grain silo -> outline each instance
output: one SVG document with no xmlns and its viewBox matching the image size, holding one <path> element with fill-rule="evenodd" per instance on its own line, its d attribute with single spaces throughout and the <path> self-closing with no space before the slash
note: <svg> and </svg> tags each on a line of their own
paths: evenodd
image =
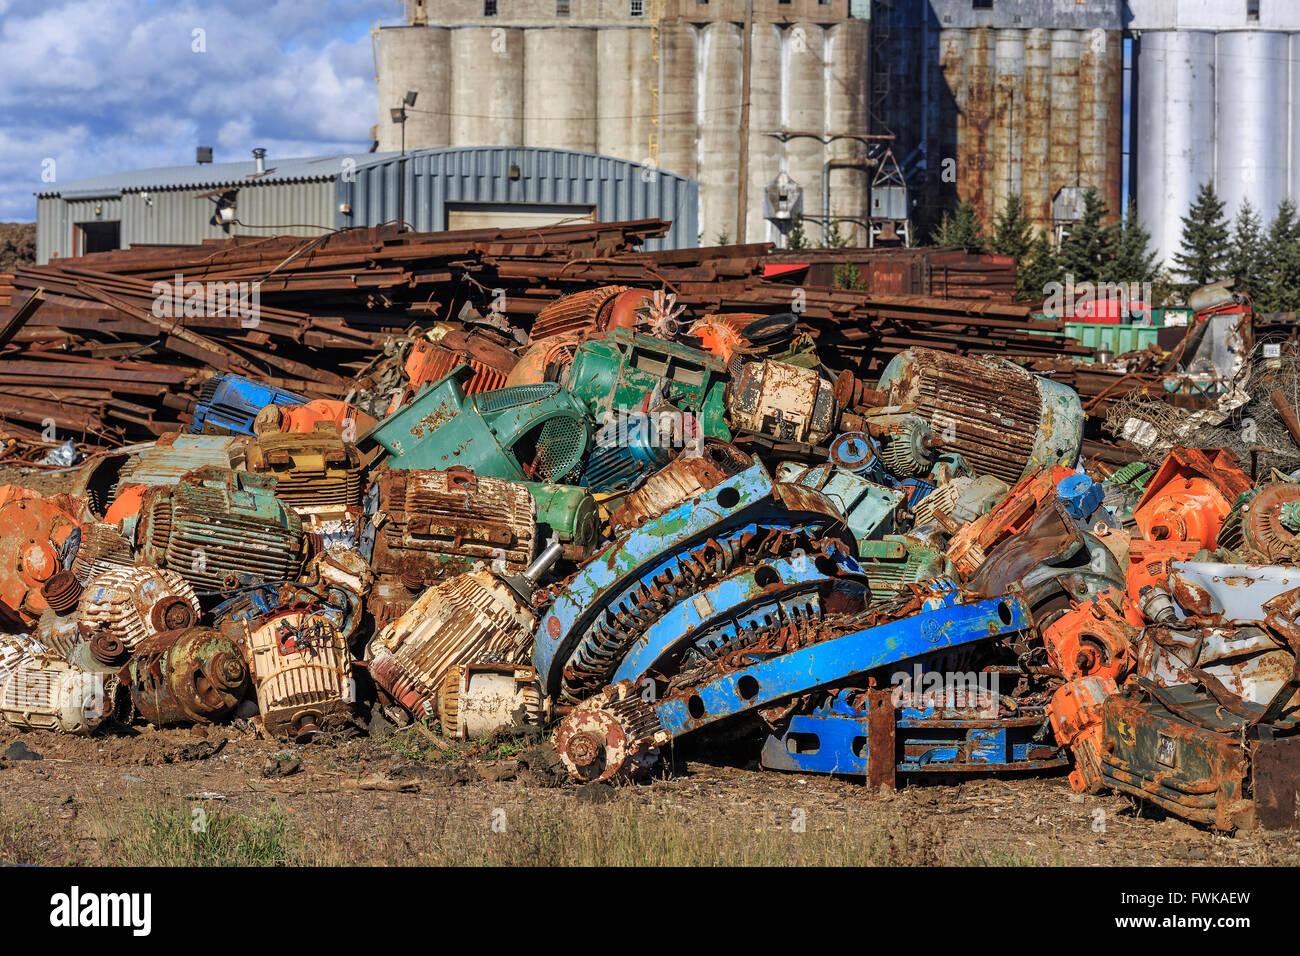
<svg viewBox="0 0 1300 956">
<path fill-rule="evenodd" d="M 1169 0 L 1129 0 L 1135 82 L 1133 107 L 1132 188 L 1136 195 L 1139 215 L 1166 261 L 1180 248 L 1182 221 L 1202 184 L 1212 181 L 1231 218 L 1246 198 L 1267 222 L 1287 195 L 1300 199 L 1300 5 L 1291 0 L 1200 0 L 1175 4 Z"/>
<path fill-rule="evenodd" d="M 1066 187 L 1096 187 L 1114 213 L 1121 209 L 1123 109 L 1122 0 L 876 0 L 872 16 L 873 32 L 892 41 L 872 44 L 876 54 L 872 74 L 875 129 L 896 134 L 896 150 L 920 207 L 920 220 L 931 222 L 957 198 L 972 200 L 986 221 L 991 221 L 1010 195 L 1023 195 L 1030 217 L 1044 229 L 1052 228 L 1052 200 Z"/>
<path fill-rule="evenodd" d="M 417 93 L 417 105 L 407 110 L 406 148 L 495 145 L 554 148 L 613 156 L 700 181 L 699 230 L 703 242 L 776 240 L 782 228 L 765 218 L 765 191 L 783 172 L 800 187 L 807 234 L 816 242 L 825 207 L 852 239 L 867 214 L 870 173 L 867 163 L 868 0 L 442 0 L 437 4 L 408 0 L 406 26 L 378 28 L 375 35 L 379 150 L 398 150 L 402 131 L 390 114 L 409 90 Z"/>
</svg>

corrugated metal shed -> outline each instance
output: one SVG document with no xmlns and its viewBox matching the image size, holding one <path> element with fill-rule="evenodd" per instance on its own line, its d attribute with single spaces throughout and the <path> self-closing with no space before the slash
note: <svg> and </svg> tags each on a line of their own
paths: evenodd
<svg viewBox="0 0 1300 956">
<path fill-rule="evenodd" d="M 650 249 L 690 248 L 698 244 L 698 182 L 612 157 L 553 149 L 501 147 L 472 147 L 409 151 L 404 162 L 396 153 L 368 153 L 304 159 L 266 160 L 266 173 L 257 177 L 254 162 L 210 164 L 141 170 L 79 181 L 39 193 L 37 262 L 80 253 L 77 224 L 92 222 L 119 222 L 121 246 L 146 243 L 190 244 L 233 235 L 317 235 L 329 229 L 376 225 L 398 219 L 398 176 L 404 165 L 407 218 L 416 230 L 447 230 L 450 210 L 472 210 L 476 204 L 573 214 L 576 208 L 603 221 L 662 217 L 675 224 L 666 237 L 649 242 Z M 237 187 L 236 220 L 227 230 L 210 223 L 215 204 L 201 193 Z"/>
<path fill-rule="evenodd" d="M 648 242 L 649 249 L 697 247 L 699 182 L 623 160 L 582 152 L 526 147 L 471 147 L 422 150 L 408 153 L 405 162 L 407 218 L 418 232 L 448 229 L 448 203 L 535 204 L 594 207 L 597 222 L 659 217 L 674 223 L 666 237 Z M 352 212 L 340 225 L 374 225 L 398 218 L 398 172 L 402 159 L 389 155 L 358 166 L 353 174 L 341 176 L 336 182 L 338 203 L 350 205 Z M 512 179 L 512 167 L 517 167 L 518 176 Z"/>
</svg>

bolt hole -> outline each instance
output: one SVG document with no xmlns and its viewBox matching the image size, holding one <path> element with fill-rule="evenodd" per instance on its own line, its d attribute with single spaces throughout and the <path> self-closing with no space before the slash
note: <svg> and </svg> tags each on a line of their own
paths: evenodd
<svg viewBox="0 0 1300 956">
<path fill-rule="evenodd" d="M 762 587 L 767 587 L 781 582 L 781 578 L 778 572 L 770 566 L 760 566 L 755 572 L 755 580 L 758 585 Z"/>
<path fill-rule="evenodd" d="M 760 688 L 759 682 L 753 677 L 749 675 L 744 675 L 737 681 L 737 690 L 740 696 L 747 701 L 752 700 L 758 695 Z"/>
<path fill-rule="evenodd" d="M 1004 601 L 999 603 L 998 608 L 998 616 L 1003 625 L 1011 625 L 1013 618 L 1012 611 L 1009 603 Z"/>
<path fill-rule="evenodd" d="M 721 507 L 728 509 L 734 508 L 740 502 L 740 494 L 735 488 L 729 487 L 721 490 L 718 496 L 718 501 Z"/>
<path fill-rule="evenodd" d="M 697 720 L 703 718 L 707 712 L 701 698 L 697 695 L 692 695 L 688 700 L 687 705 L 688 711 L 691 717 Z"/>
</svg>

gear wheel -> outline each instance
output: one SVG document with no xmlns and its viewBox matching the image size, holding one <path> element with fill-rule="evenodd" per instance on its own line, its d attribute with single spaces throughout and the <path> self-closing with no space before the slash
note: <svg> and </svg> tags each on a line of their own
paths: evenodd
<svg viewBox="0 0 1300 956">
<path fill-rule="evenodd" d="M 584 783 L 606 781 L 619 774 L 631 778 L 645 776 L 659 759 L 659 749 L 670 739 L 650 705 L 639 697 L 632 682 L 625 680 L 604 689 L 575 708 L 562 721 L 554 736 L 554 744 L 563 764 L 573 778 Z"/>
</svg>

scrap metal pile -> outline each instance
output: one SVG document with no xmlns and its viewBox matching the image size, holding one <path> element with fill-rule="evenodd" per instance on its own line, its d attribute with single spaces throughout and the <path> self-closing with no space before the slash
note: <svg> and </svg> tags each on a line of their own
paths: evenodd
<svg viewBox="0 0 1300 956">
<path fill-rule="evenodd" d="M 659 219 L 527 229 L 486 229 L 433 233 L 400 232 L 394 227 L 351 229 L 310 239 L 291 237 L 237 238 L 189 246 L 140 246 L 26 267 L 0 279 L 0 430 L 20 441 L 38 441 L 51 424 L 63 436 L 101 447 L 154 438 L 188 423 L 198 388 L 214 368 L 313 398 L 337 398 L 355 376 L 366 372 L 389 338 L 417 321 L 463 321 L 504 334 L 508 345 L 559 297 L 584 290 L 606 301 L 631 288 L 662 288 L 695 313 L 798 314 L 802 331 L 818 336 L 828 368 L 877 374 L 894 352 L 913 344 L 1044 360 L 1061 350 L 1060 322 L 1031 317 L 1028 308 L 1010 303 L 1015 271 L 1011 260 L 939 250 L 873 250 L 872 292 L 835 289 L 816 253 L 793 265 L 765 243 L 658 252 L 636 252 L 646 239 L 664 235 L 670 224 Z M 570 329 L 574 317 L 548 313 L 548 323 L 533 334 Z M 622 316 L 636 301 L 626 298 L 617 305 Z M 1066 351 L 1082 355 L 1091 351 L 1066 343 Z"/>
<path fill-rule="evenodd" d="M 222 371 L 196 386 L 187 429 L 87 460 L 68 495 L 0 488 L 0 718 L 17 727 L 101 734 L 134 722 L 158 726 L 236 721 L 268 737 L 297 740 L 366 729 L 372 721 L 423 722 L 456 739 L 502 732 L 549 732 L 565 769 L 578 783 L 640 777 L 671 760 L 677 744 L 745 753 L 769 769 L 860 776 L 873 786 L 962 774 L 1058 772 L 1078 791 L 1121 790 L 1208 827 L 1295 826 L 1300 789 L 1300 474 L 1248 475 L 1232 451 L 1174 446 L 1157 467 L 1139 461 L 1117 469 L 1084 455 L 1085 414 L 1077 392 L 1001 357 L 969 357 L 907 343 L 872 376 L 868 360 L 846 369 L 838 340 L 813 335 L 799 316 L 693 309 L 660 285 L 580 290 L 537 309 L 528 335 L 501 312 L 435 320 L 363 368 L 332 398 Z"/>
</svg>

